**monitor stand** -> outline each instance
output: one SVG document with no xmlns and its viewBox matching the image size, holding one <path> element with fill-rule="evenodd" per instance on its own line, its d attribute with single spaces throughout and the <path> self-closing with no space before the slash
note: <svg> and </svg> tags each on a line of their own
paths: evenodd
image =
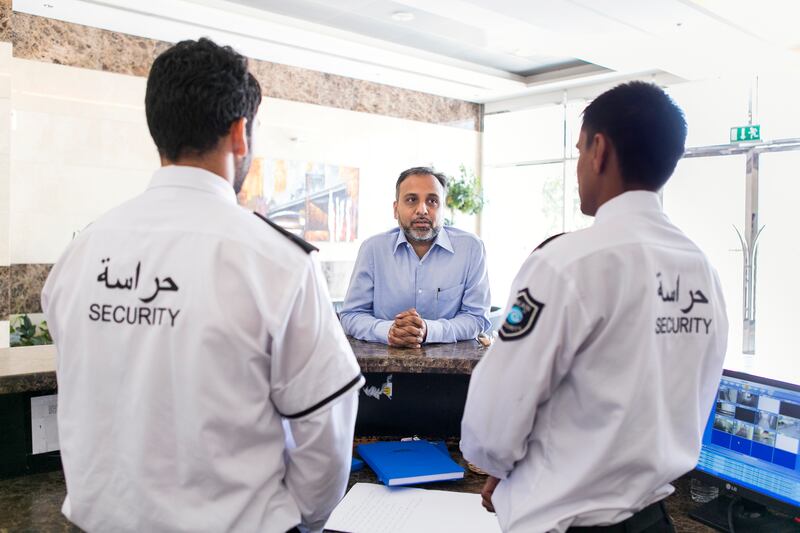
<svg viewBox="0 0 800 533">
<path fill-rule="evenodd" d="M 733 519 L 735 532 L 760 533 L 795 533 L 800 532 L 800 525 L 791 519 L 770 513 L 766 507 L 753 501 L 740 498 L 733 506 Z M 729 533 L 728 520 L 728 509 L 733 498 L 722 493 L 719 497 L 689 512 L 689 516 L 695 520 L 719 531 Z"/>
</svg>

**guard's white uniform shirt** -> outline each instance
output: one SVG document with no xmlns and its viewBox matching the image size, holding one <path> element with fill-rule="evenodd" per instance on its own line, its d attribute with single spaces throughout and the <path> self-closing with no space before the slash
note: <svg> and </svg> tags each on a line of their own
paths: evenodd
<svg viewBox="0 0 800 533">
<path fill-rule="evenodd" d="M 462 427 L 461 447 L 465 458 L 501 480 L 492 498 L 502 530 L 535 533 L 565 530 L 569 527 L 615 524 L 673 492 L 670 482 L 696 466 L 703 432 L 719 382 L 727 341 L 727 322 L 722 292 L 716 273 L 700 249 L 668 220 L 655 193 L 636 191 L 623 194 L 600 206 L 593 226 L 558 238 L 530 256 L 516 277 L 500 337 L 472 374 Z"/>
<path fill-rule="evenodd" d="M 68 495 L 62 510 L 70 520 L 88 531 L 228 531 L 282 533 L 301 523 L 318 531 L 344 492 L 348 477 L 358 392 L 364 379 L 334 313 L 314 255 L 262 219 L 237 205 L 233 187 L 217 175 L 196 168 L 175 166 L 158 169 L 147 191 L 103 216 L 79 234 L 53 268 L 42 295 L 43 307 L 57 347 L 60 443 Z M 287 451 L 282 423 L 286 418 L 297 447 Z"/>
</svg>

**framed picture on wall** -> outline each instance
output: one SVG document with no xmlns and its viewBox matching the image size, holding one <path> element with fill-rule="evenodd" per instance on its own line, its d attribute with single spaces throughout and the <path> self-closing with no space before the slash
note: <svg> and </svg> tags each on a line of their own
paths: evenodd
<svg viewBox="0 0 800 533">
<path fill-rule="evenodd" d="M 240 204 L 265 216 L 289 231 L 311 242 L 351 242 L 357 239 L 358 216 L 359 168 L 340 166 L 314 162 L 264 158 L 255 158 L 243 187 L 238 196 Z"/>
</svg>

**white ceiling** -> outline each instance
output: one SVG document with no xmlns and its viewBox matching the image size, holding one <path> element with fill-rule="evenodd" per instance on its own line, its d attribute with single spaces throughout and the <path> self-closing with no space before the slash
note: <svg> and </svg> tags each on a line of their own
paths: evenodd
<svg viewBox="0 0 800 533">
<path fill-rule="evenodd" d="M 235 3 L 358 34 L 521 75 L 526 75 L 585 63 L 570 57 L 558 57 L 540 53 L 536 50 L 524 50 L 508 39 L 500 32 L 493 31 L 489 21 L 450 14 L 448 2 L 418 2 L 398 0 L 351 0 L 335 1 L 313 0 L 231 0 Z M 413 21 L 403 22 L 393 20 L 392 15 L 397 12 L 405 12 L 414 15 Z"/>
<path fill-rule="evenodd" d="M 800 16 L 800 1 L 790 0 L 578 0 L 14 0 L 14 10 L 171 42 L 205 35 L 236 48 L 251 57 L 478 102 L 495 102 L 636 77 L 656 77 L 660 79 L 700 79 L 731 73 L 750 75 L 762 70 L 800 69 L 800 35 L 795 28 Z M 400 22 L 391 17 L 397 11 L 413 14 L 412 21 Z"/>
</svg>

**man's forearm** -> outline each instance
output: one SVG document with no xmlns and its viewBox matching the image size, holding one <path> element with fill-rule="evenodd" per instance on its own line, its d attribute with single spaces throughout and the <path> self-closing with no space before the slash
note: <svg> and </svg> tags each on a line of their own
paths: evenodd
<svg viewBox="0 0 800 533">
<path fill-rule="evenodd" d="M 475 339 L 484 329 L 483 322 L 483 318 L 466 313 L 461 313 L 450 319 L 426 320 L 427 330 L 425 343 L 452 343 L 464 340 Z"/>
<path fill-rule="evenodd" d="M 301 513 L 303 525 L 311 531 L 320 531 L 334 508 L 343 496 L 349 476 L 352 453 L 353 434 L 358 402 L 358 392 L 354 391 L 338 401 L 324 412 L 305 420 L 289 422 L 296 448 L 288 450 L 288 460 L 285 481 Z"/>
<path fill-rule="evenodd" d="M 378 319 L 368 313 L 360 312 L 343 312 L 340 319 L 344 330 L 346 334 L 358 339 L 373 342 L 388 343 L 388 331 L 394 321 Z"/>
</svg>

